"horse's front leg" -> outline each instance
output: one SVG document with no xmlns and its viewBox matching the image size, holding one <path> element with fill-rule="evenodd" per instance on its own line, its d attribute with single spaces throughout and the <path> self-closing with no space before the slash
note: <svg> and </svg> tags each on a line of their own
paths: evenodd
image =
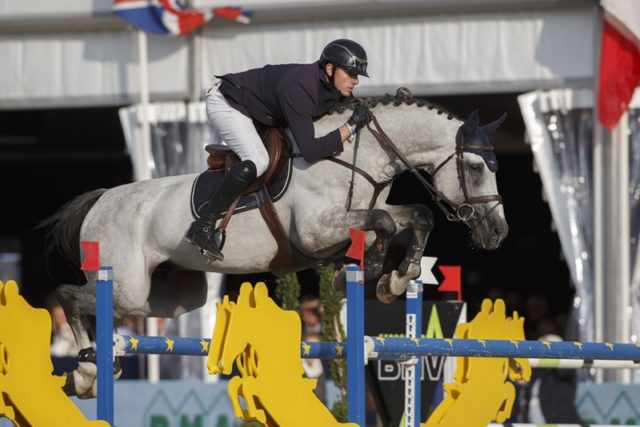
<svg viewBox="0 0 640 427">
<path fill-rule="evenodd" d="M 420 264 L 428 238 L 434 224 L 433 214 L 425 205 L 417 205 L 395 206 L 387 206 L 386 209 L 395 221 L 398 230 L 411 229 L 412 233 L 411 241 L 405 257 L 397 269 L 381 277 L 378 283 L 376 291 L 378 299 L 383 302 L 389 303 L 394 301 L 397 297 L 405 292 L 409 281 L 420 276 L 421 272 Z"/>
<path fill-rule="evenodd" d="M 364 273 L 364 280 L 370 280 L 380 277 L 382 273 L 384 260 L 387 253 L 391 240 L 395 235 L 397 231 L 396 225 L 391 215 L 387 211 L 376 209 L 371 210 L 353 211 L 360 213 L 355 215 L 357 217 L 356 223 L 349 228 L 356 228 L 367 231 L 374 231 L 376 236 L 374 241 L 365 252 Z"/>
<path fill-rule="evenodd" d="M 375 239 L 365 252 L 365 260 L 364 264 L 365 272 L 364 280 L 370 280 L 380 277 L 382 273 L 384 259 L 387 253 L 391 240 L 396 234 L 397 228 L 393 218 L 387 211 L 380 209 L 376 209 L 368 210 L 362 209 L 345 212 L 341 215 L 332 215 L 332 229 L 334 233 L 339 232 L 341 236 L 345 236 L 345 231 L 351 228 L 367 231 L 373 231 L 375 234 Z M 334 280 L 334 288 L 344 288 L 345 274 L 344 269 L 339 271 Z M 332 236 L 333 241 L 344 241 L 344 237 Z"/>
</svg>

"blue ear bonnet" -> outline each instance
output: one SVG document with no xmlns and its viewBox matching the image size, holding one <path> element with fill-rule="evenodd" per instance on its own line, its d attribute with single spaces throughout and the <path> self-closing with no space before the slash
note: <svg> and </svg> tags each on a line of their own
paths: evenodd
<svg viewBox="0 0 640 427">
<path fill-rule="evenodd" d="M 477 109 L 469 115 L 469 116 L 463 125 L 459 128 L 456 140 L 457 145 L 457 149 L 461 149 L 465 152 L 476 154 L 482 157 L 489 170 L 494 173 L 498 171 L 498 164 L 497 159 L 490 141 L 489 137 L 506 118 L 506 112 L 497 120 L 481 127 L 478 124 L 479 121 Z"/>
<path fill-rule="evenodd" d="M 463 151 L 466 152 L 476 154 L 482 157 L 489 170 L 494 173 L 498 171 L 498 162 L 488 137 L 482 132 L 480 128 L 476 128 L 471 135 L 462 132 L 463 139 L 462 144 Z M 487 147 L 487 150 L 480 149 L 475 147 Z"/>
</svg>

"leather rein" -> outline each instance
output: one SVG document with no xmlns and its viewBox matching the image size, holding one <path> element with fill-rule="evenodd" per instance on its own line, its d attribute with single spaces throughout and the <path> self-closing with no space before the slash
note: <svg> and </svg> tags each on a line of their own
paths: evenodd
<svg viewBox="0 0 640 427">
<path fill-rule="evenodd" d="M 466 185 L 464 162 L 464 151 L 492 151 L 493 147 L 489 145 L 476 145 L 464 144 L 460 132 L 456 137 L 456 150 L 437 166 L 431 176 L 434 177 L 439 170 L 455 156 L 459 182 L 463 190 L 464 202 L 458 206 L 449 199 L 432 184 L 423 177 L 418 169 L 414 167 L 383 130 L 375 116 L 367 126 L 380 145 L 390 148 L 397 157 L 418 180 L 423 187 L 429 192 L 433 200 L 443 212 L 449 221 L 467 223 L 471 221 L 475 214 L 474 204 L 485 203 L 495 201 L 495 205 L 488 210 L 477 222 L 482 223 L 492 211 L 502 204 L 502 197 L 498 194 L 470 197 Z M 329 158 L 329 160 L 346 167 L 364 177 L 374 188 L 374 193 L 369 205 L 370 210 L 374 206 L 380 193 L 391 181 L 379 183 L 373 179 L 370 175 L 355 165 L 356 156 L 354 151 L 354 163 L 350 164 L 337 158 Z M 353 175 L 346 208 L 350 208 L 353 183 Z"/>
</svg>

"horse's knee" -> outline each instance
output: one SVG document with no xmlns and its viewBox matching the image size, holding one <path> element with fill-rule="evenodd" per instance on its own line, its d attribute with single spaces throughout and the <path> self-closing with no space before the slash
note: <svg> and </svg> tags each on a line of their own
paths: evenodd
<svg viewBox="0 0 640 427">
<path fill-rule="evenodd" d="M 381 210 L 375 212 L 373 216 L 373 229 L 381 233 L 386 236 L 394 236 L 397 231 L 397 226 L 390 213 L 386 211 Z"/>
</svg>

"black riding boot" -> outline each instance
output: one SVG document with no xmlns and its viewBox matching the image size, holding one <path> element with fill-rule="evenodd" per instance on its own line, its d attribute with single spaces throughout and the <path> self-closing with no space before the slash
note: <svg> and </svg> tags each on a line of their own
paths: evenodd
<svg viewBox="0 0 640 427">
<path fill-rule="evenodd" d="M 222 217 L 236 197 L 252 182 L 256 179 L 256 166 L 252 161 L 246 160 L 231 167 L 226 174 L 214 195 L 198 209 L 199 218 L 192 222 L 190 227 L 185 236 L 186 240 L 197 247 L 201 253 L 212 260 L 223 260 L 224 256 L 221 251 L 225 240 L 224 230 L 214 229 L 216 221 Z"/>
</svg>

